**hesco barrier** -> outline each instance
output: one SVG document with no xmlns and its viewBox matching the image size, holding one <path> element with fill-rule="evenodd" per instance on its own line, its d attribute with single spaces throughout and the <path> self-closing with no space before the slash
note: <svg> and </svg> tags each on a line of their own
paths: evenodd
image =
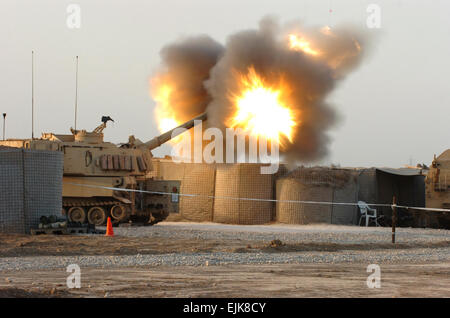
<svg viewBox="0 0 450 318">
<path fill-rule="evenodd" d="M 299 168 L 289 173 L 287 176 L 276 180 L 276 199 L 282 201 L 292 200 L 303 201 L 330 202 L 356 202 L 358 194 L 357 175 L 356 171 L 344 169 L 314 168 Z M 276 220 L 281 223 L 298 224 L 322 223 L 345 224 L 355 224 L 357 216 L 357 208 L 349 206 L 309 204 L 286 202 L 276 202 Z"/>
<path fill-rule="evenodd" d="M 217 166 L 214 207 L 213 222 L 239 224 L 260 224 L 269 223 L 272 218 L 273 203 L 261 201 L 249 201 L 228 199 L 223 197 L 267 199 L 272 199 L 273 193 L 273 175 L 260 174 L 260 164 L 226 164 Z"/>
<path fill-rule="evenodd" d="M 215 184 L 215 166 L 210 164 L 190 163 L 177 163 L 170 161 L 159 161 L 159 173 L 161 178 L 165 180 L 180 180 L 181 184 L 180 193 L 185 194 L 190 194 L 199 195 L 194 197 L 184 196 L 180 197 L 179 211 L 181 216 L 184 220 L 201 222 L 206 221 L 212 221 L 214 199 L 206 196 L 213 196 Z"/>
<path fill-rule="evenodd" d="M 276 202 L 276 220 L 281 223 L 298 224 L 321 223 L 331 223 L 331 206 L 323 205 L 313 205 L 300 203 L 282 202 Z M 332 195 L 333 189 L 328 187 L 306 184 L 302 183 L 302 181 L 295 179 L 288 178 L 286 179 L 280 179 L 276 181 L 277 197 L 276 195 L 277 200 L 319 201 L 323 201 L 327 202 L 332 201 Z"/>
<path fill-rule="evenodd" d="M 29 233 L 31 228 L 38 227 L 40 216 L 56 215 L 60 215 L 62 206 L 62 186 L 63 164 L 63 154 L 55 151 L 26 150 L 22 149 L 6 148 L 1 148 L 0 154 L 0 232 L 17 233 Z"/>
<path fill-rule="evenodd" d="M 184 176 L 181 185 L 181 193 L 193 194 L 197 194 L 200 196 L 190 197 L 182 197 L 180 201 L 180 211 L 185 219 L 193 221 L 212 221 L 213 215 L 213 207 L 214 199 L 206 196 L 214 196 L 215 178 L 215 166 L 207 164 L 195 164 L 185 163 Z"/>
</svg>

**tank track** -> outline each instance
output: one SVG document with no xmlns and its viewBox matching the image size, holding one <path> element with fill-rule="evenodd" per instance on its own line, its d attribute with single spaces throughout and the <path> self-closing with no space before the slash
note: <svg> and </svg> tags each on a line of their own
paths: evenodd
<svg viewBox="0 0 450 318">
<path fill-rule="evenodd" d="M 99 198 L 63 198 L 63 210 L 68 217 L 69 221 L 82 223 L 85 224 L 87 223 L 97 225 L 102 225 L 106 224 L 106 220 L 110 216 L 110 210 L 112 206 L 117 205 L 121 203 L 120 201 L 112 198 L 103 199 Z M 96 208 L 100 208 L 95 212 L 97 215 L 94 221 L 94 218 L 90 219 L 88 212 L 92 209 Z M 83 211 L 77 210 L 75 217 L 69 210 L 73 208 L 81 208 Z M 114 224 L 119 222 L 111 218 Z"/>
<path fill-rule="evenodd" d="M 83 209 L 86 215 L 84 223 L 88 223 L 92 224 L 94 223 L 89 222 L 88 213 L 89 210 L 96 207 L 103 208 L 106 214 L 105 213 L 104 221 L 94 225 L 102 225 L 106 224 L 106 220 L 110 215 L 110 208 L 116 205 L 121 205 L 125 206 L 129 208 L 128 215 L 131 210 L 131 205 L 125 204 L 118 200 L 113 198 L 107 198 L 103 199 L 99 198 L 63 198 L 63 207 L 65 214 L 69 217 L 68 213 L 71 208 L 78 207 Z M 126 223 L 130 222 L 141 223 L 144 225 L 153 225 L 158 223 L 166 219 L 169 213 L 153 213 L 143 212 L 138 210 L 135 215 L 129 215 L 122 220 L 117 220 L 111 217 L 113 224 Z"/>
</svg>

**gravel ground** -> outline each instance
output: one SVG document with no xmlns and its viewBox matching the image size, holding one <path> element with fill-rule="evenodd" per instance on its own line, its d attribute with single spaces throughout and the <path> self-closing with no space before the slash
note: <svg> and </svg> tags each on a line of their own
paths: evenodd
<svg viewBox="0 0 450 318">
<path fill-rule="evenodd" d="M 384 263 L 409 262 L 414 263 L 450 261 L 450 247 L 436 247 L 424 248 L 422 244 L 444 242 L 450 242 L 450 231 L 444 230 L 400 228 L 397 231 L 397 242 L 407 244 L 409 248 L 370 250 L 366 251 L 344 250 L 331 252 L 317 251 L 266 253 L 262 252 L 244 253 L 224 253 L 220 252 L 204 253 L 177 253 L 153 255 L 89 256 L 47 256 L 25 257 L 6 257 L 0 258 L 0 271 L 11 270 L 29 270 L 59 268 L 75 263 L 84 267 L 160 266 L 198 266 L 244 264 L 278 264 L 327 263 L 325 264 L 366 262 L 373 263 Z M 210 239 L 223 240 L 224 244 L 229 240 L 242 240 L 243 242 L 280 240 L 285 243 L 317 242 L 339 244 L 350 244 L 385 243 L 391 241 L 391 228 L 367 228 L 352 226 L 319 225 L 301 226 L 276 224 L 272 225 L 254 226 L 228 225 L 208 223 L 178 223 L 164 222 L 152 227 L 138 227 L 118 228 L 114 229 L 116 236 L 142 237 L 144 239 L 156 239 L 160 237 L 178 239 L 192 238 L 206 240 Z M 414 244 L 422 245 L 414 248 Z"/>
<path fill-rule="evenodd" d="M 121 227 L 114 230 L 117 235 L 140 237 L 171 237 L 175 238 L 220 239 L 226 240 L 235 239 L 240 239 L 244 241 L 269 241 L 275 238 L 287 243 L 318 242 L 349 244 L 384 243 L 391 242 L 391 228 L 383 227 L 370 227 L 326 225 L 286 225 L 282 224 L 262 225 L 232 225 L 212 223 L 190 223 L 164 222 L 152 227 Z M 407 228 L 396 228 L 396 242 L 401 243 L 430 243 L 440 241 L 450 241 L 450 231 L 446 230 Z"/>
<path fill-rule="evenodd" d="M 54 257 L 50 256 L 3 258 L 0 267 L 0 271 L 7 270 L 31 270 L 40 269 L 63 268 L 71 264 L 77 264 L 81 267 L 111 267 L 134 266 L 205 266 L 239 264 L 272 264 L 287 263 L 291 264 L 312 263 L 356 263 L 360 262 L 371 263 L 387 263 L 404 262 L 417 263 L 443 261 L 450 261 L 450 248 L 435 248 L 433 249 L 401 250 L 389 250 L 372 252 L 340 252 L 262 253 L 185 253 L 154 255 L 112 256 L 94 256 Z"/>
</svg>

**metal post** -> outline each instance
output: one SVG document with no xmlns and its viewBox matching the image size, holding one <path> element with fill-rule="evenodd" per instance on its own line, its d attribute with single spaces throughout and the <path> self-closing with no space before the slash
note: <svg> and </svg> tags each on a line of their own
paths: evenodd
<svg viewBox="0 0 450 318">
<path fill-rule="evenodd" d="M 28 211 L 27 206 L 28 208 L 27 201 L 26 175 L 25 162 L 25 149 L 21 149 L 22 171 L 22 195 L 23 223 L 23 228 L 25 233 L 29 235 L 28 229 L 27 231 L 28 225 Z"/>
<path fill-rule="evenodd" d="M 392 242 L 394 245 L 395 241 L 396 230 L 397 212 L 396 197 L 394 195 L 393 199 L 392 208 L 393 211 L 392 216 Z"/>
<path fill-rule="evenodd" d="M 8 114 L 4 113 L 3 114 L 3 140 L 5 140 L 5 133 L 6 119 L 6 115 Z"/>
<path fill-rule="evenodd" d="M 76 78 L 75 95 L 75 109 L 74 128 L 76 131 L 77 127 L 77 112 L 78 104 L 77 106 L 78 92 L 78 56 L 76 56 Z"/>
<path fill-rule="evenodd" d="M 133 192 L 131 192 L 131 199 L 132 203 L 131 208 L 131 215 L 133 215 L 133 217 L 136 213 L 136 205 L 135 207 L 136 201 L 136 194 L 133 190 Z M 133 185 L 132 188 L 134 190 L 137 188 Z"/>
</svg>

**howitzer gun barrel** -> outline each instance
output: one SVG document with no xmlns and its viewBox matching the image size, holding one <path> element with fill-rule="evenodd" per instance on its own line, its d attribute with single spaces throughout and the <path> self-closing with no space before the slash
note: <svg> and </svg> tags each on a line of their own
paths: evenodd
<svg viewBox="0 0 450 318">
<path fill-rule="evenodd" d="M 196 125 L 196 121 L 204 121 L 208 118 L 206 113 L 202 113 L 202 114 L 189 121 L 162 134 L 156 137 L 145 143 L 145 147 L 146 146 L 151 150 L 156 148 L 174 138 L 183 132 L 182 130 L 176 131 L 177 129 L 182 128 L 187 129 L 187 130 L 195 126 Z"/>
</svg>

